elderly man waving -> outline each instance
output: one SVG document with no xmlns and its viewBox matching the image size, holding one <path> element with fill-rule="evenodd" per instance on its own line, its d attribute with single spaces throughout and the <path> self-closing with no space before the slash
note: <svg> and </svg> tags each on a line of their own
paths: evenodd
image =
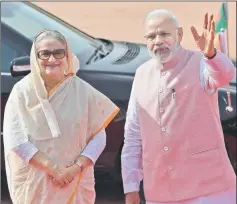
<svg viewBox="0 0 237 204">
<path fill-rule="evenodd" d="M 174 15 L 168 11 L 159 9 L 149 13 L 145 21 L 145 29 L 148 49 L 152 58 L 137 69 L 132 89 L 125 128 L 125 140 L 122 155 L 122 172 L 124 189 L 126 196 L 126 204 L 138 204 L 140 200 L 138 194 L 140 182 L 143 178 L 146 204 L 234 204 L 236 200 L 236 177 L 227 155 L 219 113 L 217 89 L 229 83 L 235 74 L 235 68 L 229 58 L 215 49 L 214 44 L 215 24 L 212 16 L 205 15 L 203 28 L 203 32 L 199 35 L 195 28 L 191 26 L 191 32 L 200 51 L 185 50 L 180 44 L 183 36 L 183 31 Z"/>
</svg>

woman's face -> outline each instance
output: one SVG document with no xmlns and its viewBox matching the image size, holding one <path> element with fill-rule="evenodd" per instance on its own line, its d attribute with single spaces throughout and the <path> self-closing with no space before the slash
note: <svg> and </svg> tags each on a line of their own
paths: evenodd
<svg viewBox="0 0 237 204">
<path fill-rule="evenodd" d="M 40 67 L 41 74 L 49 78 L 57 79 L 61 79 L 64 75 L 64 71 L 68 69 L 67 52 L 66 47 L 67 46 L 55 38 L 49 37 L 44 39 L 37 43 L 36 48 L 37 46 L 36 52 L 37 50 L 37 60 Z"/>
</svg>

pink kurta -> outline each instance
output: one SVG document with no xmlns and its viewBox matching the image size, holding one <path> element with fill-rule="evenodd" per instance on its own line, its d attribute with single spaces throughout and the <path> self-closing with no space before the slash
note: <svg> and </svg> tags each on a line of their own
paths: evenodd
<svg viewBox="0 0 237 204">
<path fill-rule="evenodd" d="M 216 57 L 212 60 L 207 60 L 198 52 L 191 51 L 182 49 L 177 57 L 165 67 L 158 65 L 155 60 L 150 60 L 139 68 L 135 78 L 128 111 L 127 123 L 125 127 L 125 143 L 122 155 L 122 169 L 125 193 L 138 190 L 140 181 L 143 176 L 144 184 L 144 188 L 146 200 L 150 203 L 177 202 L 185 202 L 189 199 L 191 204 L 195 198 L 197 204 L 202 197 L 211 197 L 211 195 L 220 194 L 229 198 L 227 189 L 232 189 L 236 187 L 236 176 L 230 163 L 226 152 L 219 114 L 217 88 L 227 84 L 233 77 L 235 72 L 235 68 L 226 56 L 218 52 Z M 132 136 L 132 132 L 139 137 Z M 234 203 L 229 201 L 225 203 Z M 204 84 L 200 83 L 204 80 Z"/>
</svg>

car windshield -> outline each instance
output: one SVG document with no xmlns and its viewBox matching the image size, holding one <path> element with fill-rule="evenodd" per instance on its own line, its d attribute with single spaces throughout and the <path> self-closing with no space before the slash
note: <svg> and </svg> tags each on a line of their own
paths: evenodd
<svg viewBox="0 0 237 204">
<path fill-rule="evenodd" d="M 15 2 L 1 2 L 1 21 L 30 40 L 33 40 L 38 33 L 43 30 L 47 29 L 52 30 L 56 30 L 60 32 L 67 37 L 70 43 L 72 50 L 79 55 L 82 50 L 91 45 L 96 47 L 100 44 L 95 39 L 71 26 L 65 23 L 59 19 L 30 4 L 31 3 Z"/>
</svg>

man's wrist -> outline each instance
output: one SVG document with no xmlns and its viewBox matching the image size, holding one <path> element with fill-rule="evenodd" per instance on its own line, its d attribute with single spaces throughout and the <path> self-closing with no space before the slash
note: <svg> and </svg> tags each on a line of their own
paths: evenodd
<svg viewBox="0 0 237 204">
<path fill-rule="evenodd" d="M 214 49 L 214 53 L 212 55 L 208 56 L 207 55 L 205 56 L 208 60 L 212 59 L 217 55 L 217 51 L 215 47 Z"/>
<path fill-rule="evenodd" d="M 125 183 L 123 184 L 124 194 L 126 194 L 134 192 L 139 192 L 140 188 L 140 181 L 137 182 L 127 183 Z"/>
<path fill-rule="evenodd" d="M 134 192 L 130 192 L 126 194 L 125 193 L 125 198 L 126 202 L 132 202 L 130 201 L 135 202 L 137 203 L 138 201 L 140 204 L 139 200 L 140 202 L 140 197 L 139 192 L 135 191 Z"/>
<path fill-rule="evenodd" d="M 126 196 L 129 196 L 130 195 L 139 193 L 139 191 L 134 191 L 130 192 L 128 192 L 124 195 Z"/>
</svg>

